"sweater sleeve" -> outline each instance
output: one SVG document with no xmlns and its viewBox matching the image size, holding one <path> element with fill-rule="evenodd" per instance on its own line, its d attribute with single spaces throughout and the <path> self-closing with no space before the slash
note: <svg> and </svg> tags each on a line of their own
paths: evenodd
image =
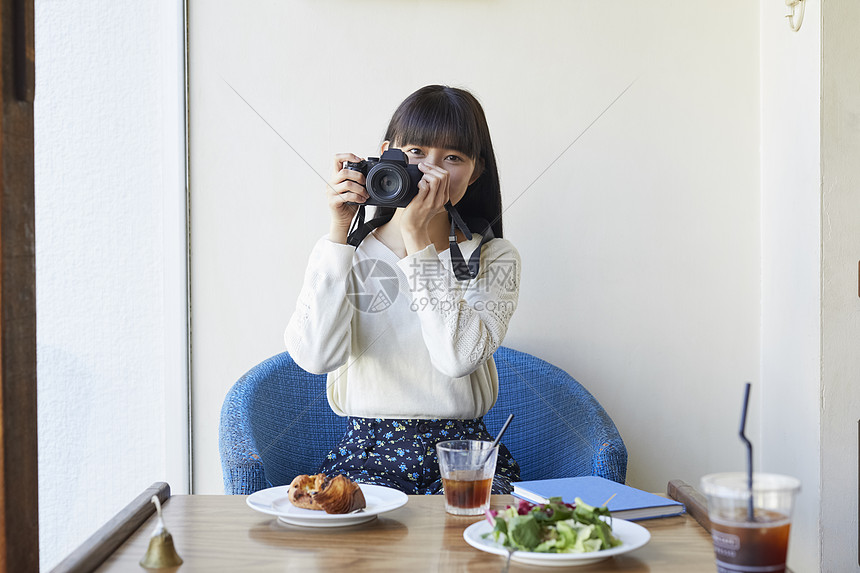
<svg viewBox="0 0 860 573">
<path fill-rule="evenodd" d="M 478 276 L 467 283 L 457 280 L 448 261 L 443 262 L 432 245 L 403 259 L 398 263 L 407 277 L 412 295 L 411 309 L 419 315 L 423 338 L 435 369 L 453 378 L 466 376 L 491 357 L 501 344 L 506 333 L 509 321 L 517 306 L 520 277 L 520 256 L 511 243 L 502 239 L 494 239 L 485 245 Z"/>
<path fill-rule="evenodd" d="M 347 279 L 351 270 L 355 250 L 351 246 L 334 243 L 326 238 L 321 238 L 312 251 L 294 313 L 289 322 L 284 335 L 287 350 L 298 365 L 308 372 L 319 374 L 335 370 L 347 361 L 350 349 L 351 327 L 353 308 L 346 296 Z"/>
</svg>

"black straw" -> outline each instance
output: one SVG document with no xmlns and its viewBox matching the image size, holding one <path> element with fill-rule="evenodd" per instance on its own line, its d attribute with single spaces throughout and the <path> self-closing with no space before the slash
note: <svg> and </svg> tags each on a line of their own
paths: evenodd
<svg viewBox="0 0 860 573">
<path fill-rule="evenodd" d="M 745 435 L 745 430 L 748 406 L 751 384 L 746 382 L 742 412 L 740 429 L 739 433 L 741 440 L 747 445 L 747 467 L 749 495 L 748 506 L 748 521 L 754 521 L 753 496 L 753 456 L 752 451 L 753 447 L 751 442 Z"/>
<path fill-rule="evenodd" d="M 503 435 L 507 429 L 511 422 L 514 416 L 513 414 L 510 414 L 495 439 L 492 443 L 489 449 L 490 450 L 487 455 L 484 459 L 481 465 L 484 465 L 489 457 L 491 456 L 492 450 L 494 448 L 498 445 Z"/>
</svg>

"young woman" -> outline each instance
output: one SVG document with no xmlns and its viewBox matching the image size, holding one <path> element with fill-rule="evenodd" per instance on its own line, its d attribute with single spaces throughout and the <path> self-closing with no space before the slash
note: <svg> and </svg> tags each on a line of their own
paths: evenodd
<svg viewBox="0 0 860 573">
<path fill-rule="evenodd" d="M 369 198 L 364 174 L 344 165 L 362 159 L 350 153 L 335 155 L 333 174 L 325 191 L 332 219 L 329 233 L 314 246 L 296 309 L 285 332 L 286 347 L 295 361 L 308 372 L 327 373 L 327 395 L 330 406 L 339 415 L 349 417 L 348 430 L 341 443 L 330 452 L 319 471 L 329 475 L 344 474 L 356 481 L 393 487 L 410 494 L 442 492 L 435 443 L 451 439 L 492 439 L 481 418 L 494 404 L 498 394 L 498 378 L 492 355 L 502 342 L 519 297 L 520 261 L 516 248 L 502 237 L 501 196 L 497 168 L 485 115 L 478 101 L 466 90 L 434 85 L 416 90 L 394 111 L 381 150 L 401 149 L 422 174 L 417 195 L 403 208 L 375 207 L 375 216 L 384 221 L 355 248 L 346 242 L 357 209 Z M 519 480 L 519 468 L 504 445 L 500 447 L 492 492 L 510 493 L 510 482 Z M 477 252 L 480 257 L 474 277 L 459 280 L 453 270 Z M 471 240 L 453 227 L 446 206 L 449 202 L 470 225 Z"/>
</svg>

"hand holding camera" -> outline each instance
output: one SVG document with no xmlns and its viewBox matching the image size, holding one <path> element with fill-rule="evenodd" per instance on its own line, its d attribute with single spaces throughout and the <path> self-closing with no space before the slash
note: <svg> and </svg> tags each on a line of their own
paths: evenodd
<svg viewBox="0 0 860 573">
<path fill-rule="evenodd" d="M 345 167 L 346 162 L 362 162 L 361 158 L 351 153 L 336 154 L 334 158 L 333 174 L 326 187 L 326 196 L 332 218 L 330 232 L 330 239 L 335 242 L 345 243 L 350 224 L 357 209 L 356 205 L 362 204 L 367 200 L 368 196 L 364 186 L 365 182 L 364 174 Z"/>
<path fill-rule="evenodd" d="M 401 226 L 406 232 L 423 233 L 427 231 L 431 220 L 437 215 L 445 212 L 445 205 L 450 201 L 448 172 L 441 168 L 430 163 L 421 163 L 417 166 L 424 174 L 418 185 L 419 190 L 418 194 L 405 210 L 401 222 Z"/>
</svg>

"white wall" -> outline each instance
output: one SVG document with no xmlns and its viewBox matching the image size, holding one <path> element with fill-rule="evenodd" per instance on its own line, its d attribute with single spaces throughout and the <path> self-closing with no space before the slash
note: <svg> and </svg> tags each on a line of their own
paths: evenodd
<svg viewBox="0 0 860 573">
<path fill-rule="evenodd" d="M 820 467 L 819 452 L 821 357 L 820 270 L 821 266 L 820 121 L 820 12 L 818 3 L 809 2 L 800 32 L 792 32 L 785 19 L 786 6 L 766 1 L 761 2 L 762 167 L 761 191 L 762 199 L 762 360 L 761 369 L 762 391 L 761 409 L 762 439 L 758 446 L 760 470 L 793 475 L 802 481 L 802 494 L 798 497 L 790 544 L 789 567 L 800 572 L 819 570 L 821 551 L 819 544 Z"/>
<path fill-rule="evenodd" d="M 823 571 L 858 572 L 858 420 L 860 416 L 860 345 L 860 297 L 858 293 L 858 261 L 860 257 L 860 135 L 860 70 L 857 65 L 860 40 L 857 30 L 860 19 L 860 3 L 849 0 L 822 2 L 822 97 L 821 101 L 822 157 L 822 295 L 821 490 L 821 551 L 823 558 Z"/>
<path fill-rule="evenodd" d="M 36 224 L 40 562 L 43 570 L 50 568 L 154 481 L 168 480 L 174 492 L 187 491 L 185 242 L 183 35 L 182 2 L 68 2 L 37 0 L 35 8 L 36 54 L 35 157 Z"/>
<path fill-rule="evenodd" d="M 240 1 L 190 2 L 193 368 L 196 493 L 222 492 L 217 446 L 218 413 L 227 388 L 258 361 L 283 350 L 282 331 L 293 309 L 310 247 L 328 228 L 319 172 L 327 178 L 331 154 L 345 150 L 371 155 L 396 104 L 415 88 L 430 82 L 471 88 L 486 106 L 503 181 L 506 234 L 520 249 L 524 262 L 521 303 L 505 343 L 552 361 L 573 374 L 595 394 L 617 422 L 630 451 L 629 483 L 661 492 L 670 478 L 681 478 L 696 485 L 704 472 L 742 468 L 745 454 L 736 434 L 744 380 L 758 381 L 760 323 L 759 6 L 745 1 L 547 1 L 399 2 L 374 0 L 363 3 L 359 19 L 351 2 L 257 2 L 252 10 Z M 633 79 L 636 84 L 537 182 L 536 178 Z M 302 155 L 298 158 L 224 82 L 239 91 Z"/>
<path fill-rule="evenodd" d="M 860 257 L 860 202 L 858 196 L 860 137 L 856 116 L 860 113 L 856 53 L 860 46 L 855 30 L 860 19 L 860 5 L 847 0 L 808 4 L 804 21 L 799 33 L 790 32 L 782 17 L 786 9 L 773 3 L 762 2 L 762 383 L 766 399 L 762 407 L 762 469 L 799 476 L 803 484 L 792 528 L 789 564 L 795 571 L 857 571 L 857 472 L 858 462 L 857 421 L 860 416 L 860 386 L 856 383 L 860 361 L 860 305 L 857 262 Z"/>
</svg>

